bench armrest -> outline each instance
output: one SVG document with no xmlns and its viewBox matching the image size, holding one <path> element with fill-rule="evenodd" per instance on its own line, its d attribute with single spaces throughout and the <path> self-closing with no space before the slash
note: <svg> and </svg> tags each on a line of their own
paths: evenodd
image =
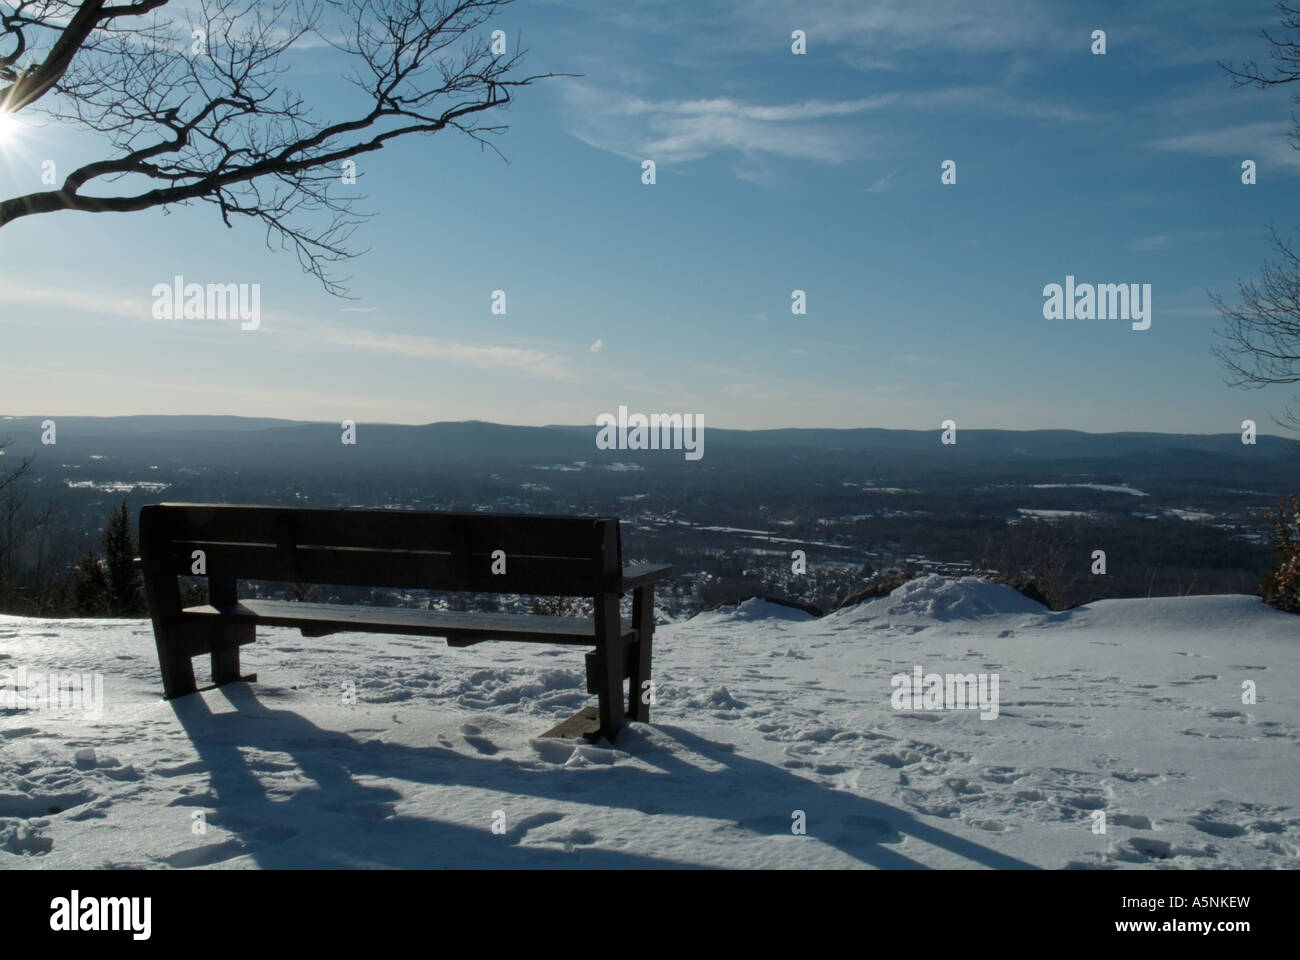
<svg viewBox="0 0 1300 960">
<path fill-rule="evenodd" d="M 620 591 L 625 592 L 629 590 L 648 585 L 660 580 L 669 579 L 672 575 L 672 566 L 668 564 L 639 563 L 624 567 L 619 585 Z"/>
</svg>

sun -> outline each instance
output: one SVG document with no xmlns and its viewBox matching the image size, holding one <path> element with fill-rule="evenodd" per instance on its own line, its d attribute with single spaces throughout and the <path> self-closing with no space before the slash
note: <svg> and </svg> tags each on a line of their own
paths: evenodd
<svg viewBox="0 0 1300 960">
<path fill-rule="evenodd" d="M 20 118 L 13 113 L 0 110 L 0 148 L 13 148 L 20 145 L 20 141 L 24 139 L 30 128 L 30 124 L 25 120 Z"/>
</svg>

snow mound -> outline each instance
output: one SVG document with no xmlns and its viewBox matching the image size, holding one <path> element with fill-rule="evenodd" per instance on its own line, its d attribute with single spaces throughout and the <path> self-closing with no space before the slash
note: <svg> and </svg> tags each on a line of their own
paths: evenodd
<svg viewBox="0 0 1300 960">
<path fill-rule="evenodd" d="M 726 686 L 716 686 L 703 695 L 689 698 L 688 703 L 692 706 L 720 710 L 740 710 L 746 708 L 749 704 L 738 699 L 732 695 Z"/>
<path fill-rule="evenodd" d="M 1244 595 L 1205 595 L 1199 596 L 1099 600 L 1067 611 L 1072 625 L 1098 629 L 1142 634 L 1153 633 L 1214 632 L 1226 638 L 1234 637 L 1247 630 L 1259 637 L 1293 642 L 1300 639 L 1300 618 L 1267 605 L 1259 597 Z"/>
<path fill-rule="evenodd" d="M 814 615 L 798 608 L 777 603 L 757 597 L 753 597 L 737 604 L 723 606 L 713 610 L 702 612 L 691 620 L 696 623 L 725 622 L 745 622 L 778 620 L 787 621 L 804 621 L 817 619 Z"/>
<path fill-rule="evenodd" d="M 970 620 L 989 616 L 1046 613 L 1047 608 L 1021 594 L 1011 587 L 971 576 L 950 580 L 933 573 L 913 580 L 895 589 L 887 596 L 868 601 L 842 613 L 852 620 L 880 617 L 937 621 Z"/>
</svg>

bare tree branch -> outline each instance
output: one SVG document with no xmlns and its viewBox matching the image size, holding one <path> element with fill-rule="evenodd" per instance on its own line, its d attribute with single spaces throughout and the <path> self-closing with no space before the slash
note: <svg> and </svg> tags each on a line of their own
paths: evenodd
<svg viewBox="0 0 1300 960">
<path fill-rule="evenodd" d="M 1230 306 L 1218 292 L 1206 291 L 1224 323 L 1216 335 L 1223 341 L 1212 350 L 1230 373 L 1228 385 L 1253 389 L 1273 384 L 1292 384 L 1300 382 L 1300 261 L 1289 240 L 1280 236 L 1274 226 L 1269 229 L 1269 242 L 1281 261 L 1264 265 L 1258 280 L 1237 281 L 1240 304 Z M 1277 2 L 1282 28 L 1292 33 L 1290 38 L 1263 31 L 1263 37 L 1269 46 L 1273 66 L 1267 71 L 1252 60 L 1237 68 L 1230 61 L 1218 64 L 1232 79 L 1233 85 L 1265 88 L 1300 81 L 1300 8 L 1285 0 Z M 1300 430 L 1300 404 L 1287 406 L 1281 418 L 1273 417 L 1275 423 L 1287 429 Z M 1293 117 L 1292 146 L 1300 151 L 1300 126 Z M 1300 105 L 1300 91 L 1291 98 Z"/>
<path fill-rule="evenodd" d="M 332 293 L 342 296 L 344 288 L 327 273 L 328 265 L 355 255 L 346 242 L 365 216 L 354 211 L 355 196 L 339 192 L 342 162 L 379 150 L 398 138 L 454 130 L 495 151 L 489 139 L 506 131 L 503 123 L 485 121 L 485 114 L 509 107 L 516 89 L 560 74 L 516 75 L 526 50 L 497 54 L 483 26 L 508 0 L 199 0 L 196 14 L 184 28 L 156 13 L 168 0 L 101 1 L 27 0 L 0 11 L 0 81 L 0 113 L 34 109 L 54 121 L 75 124 L 105 136 L 113 155 L 71 170 L 58 188 L 0 200 L 0 228 L 23 217 L 58 211 L 129 212 L 201 201 L 214 204 L 227 227 L 239 216 L 263 225 L 269 246 L 276 240 Z M 359 105 L 345 118 L 318 121 L 302 98 L 283 84 L 288 53 L 316 42 L 318 52 L 336 55 L 350 65 L 342 77 L 359 92 Z"/>
</svg>

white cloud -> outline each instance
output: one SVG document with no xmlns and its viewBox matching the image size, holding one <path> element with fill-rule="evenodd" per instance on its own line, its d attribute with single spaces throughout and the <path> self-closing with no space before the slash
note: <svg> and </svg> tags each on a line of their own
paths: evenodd
<svg viewBox="0 0 1300 960">
<path fill-rule="evenodd" d="M 846 100 L 808 99 L 782 104 L 748 102 L 732 97 L 653 100 L 576 82 L 564 88 L 570 132 L 588 145 L 636 161 L 653 158 L 657 163 L 688 162 L 723 152 L 737 152 L 745 161 L 733 167 L 737 177 L 763 185 L 773 182 L 774 174 L 763 162 L 763 157 L 838 163 L 878 153 L 887 127 L 883 121 L 870 130 L 862 123 L 863 116 L 887 111 L 948 110 L 994 112 L 1035 119 L 1074 122 L 1090 119 L 1073 109 L 1015 97 L 997 88 L 969 86 L 917 91 L 892 91 Z"/>
<path fill-rule="evenodd" d="M 574 84 L 565 89 L 571 116 L 571 133 L 591 146 L 635 160 L 653 159 L 660 163 L 696 160 L 724 150 L 837 163 L 864 154 L 873 140 L 857 125 L 844 125 L 833 122 L 884 105 L 880 98 L 839 101 L 808 100 L 786 105 L 751 104 L 728 98 L 653 101 L 633 96 L 622 96 L 600 89 Z"/>
<path fill-rule="evenodd" d="M 895 170 L 874 182 L 870 187 L 865 190 L 873 193 L 884 192 L 889 189 L 889 184 L 898 171 Z"/>
<path fill-rule="evenodd" d="M 1139 251 L 1152 251 L 1164 249 L 1168 246 L 1170 239 L 1168 235 L 1155 235 L 1153 236 L 1144 236 L 1134 238 L 1131 244 L 1132 249 Z"/>
<path fill-rule="evenodd" d="M 1262 180 L 1269 168 L 1282 170 L 1291 175 L 1300 174 L 1300 153 L 1289 143 L 1290 125 L 1284 122 L 1260 122 L 1202 131 L 1152 141 L 1147 145 L 1154 149 L 1212 157 L 1226 157 L 1255 160 L 1259 167 L 1259 176 Z"/>
<path fill-rule="evenodd" d="M 463 364 L 485 369 L 506 370 L 559 380 L 570 380 L 573 376 L 557 356 L 539 350 L 496 346 L 485 346 L 412 334 L 388 333 L 363 329 L 344 329 L 332 327 L 323 329 L 318 337 L 321 342 L 343 346 L 351 349 Z"/>
<path fill-rule="evenodd" d="M 781 27 L 786 37 L 794 26 L 807 32 L 809 56 L 829 50 L 854 69 L 902 71 L 918 68 L 913 59 L 916 52 L 973 55 L 1015 54 L 1028 50 L 1057 50 L 1077 41 L 1078 29 L 1071 30 L 1049 6 L 1036 0 L 984 0 L 976 4 L 965 0 L 871 0 L 823 0 L 815 5 L 798 0 L 749 0 L 733 6 L 738 43 L 750 47 L 772 47 L 772 38 Z"/>
<path fill-rule="evenodd" d="M 884 63 L 891 55 L 920 48 L 979 53 L 993 53 L 1064 44 L 1077 34 L 1052 21 L 1053 11 L 1039 0 L 982 0 L 978 5 L 965 0 L 928 0 L 923 4 L 910 0 L 822 0 L 812 5 L 803 0 L 734 0 L 729 6 L 709 4 L 666 6 L 660 2 L 625 2 L 611 5 L 607 0 L 550 0 L 580 10 L 586 18 L 603 18 L 623 28 L 657 36 L 677 36 L 697 41 L 711 50 L 782 50 L 788 55 L 791 31 L 797 27 L 807 32 L 810 57 L 828 48 L 852 48 L 864 57 L 872 55 Z"/>
<path fill-rule="evenodd" d="M 357 350 L 452 362 L 484 369 L 507 370 L 560 381 L 573 380 L 573 373 L 560 356 L 535 349 L 481 345 L 417 335 L 381 332 L 357 328 L 319 327 L 315 320 L 282 313 L 264 315 L 260 335 L 278 332 L 289 335 L 289 345 L 323 344 Z M 4 309 L 0 310 L 0 322 L 43 322 L 42 313 L 48 311 L 74 311 L 119 318 L 160 327 L 222 333 L 232 322 L 225 320 L 158 320 L 152 317 L 150 300 L 111 296 L 101 292 L 27 287 L 6 287 L 3 292 Z M 28 310 L 13 309 L 19 304 L 29 306 Z"/>
<path fill-rule="evenodd" d="M 603 347 L 603 342 L 601 339 L 597 339 L 589 348 L 589 351 L 593 353 L 597 353 L 601 351 Z"/>
<path fill-rule="evenodd" d="M 142 321 L 152 320 L 152 298 L 130 298 L 64 288 L 41 288 L 6 286 L 3 292 L 4 310 L 0 311 L 0 317 L 6 316 L 15 319 L 21 319 L 19 312 L 11 309 L 15 304 L 25 304 L 38 309 L 62 309 Z"/>
</svg>

